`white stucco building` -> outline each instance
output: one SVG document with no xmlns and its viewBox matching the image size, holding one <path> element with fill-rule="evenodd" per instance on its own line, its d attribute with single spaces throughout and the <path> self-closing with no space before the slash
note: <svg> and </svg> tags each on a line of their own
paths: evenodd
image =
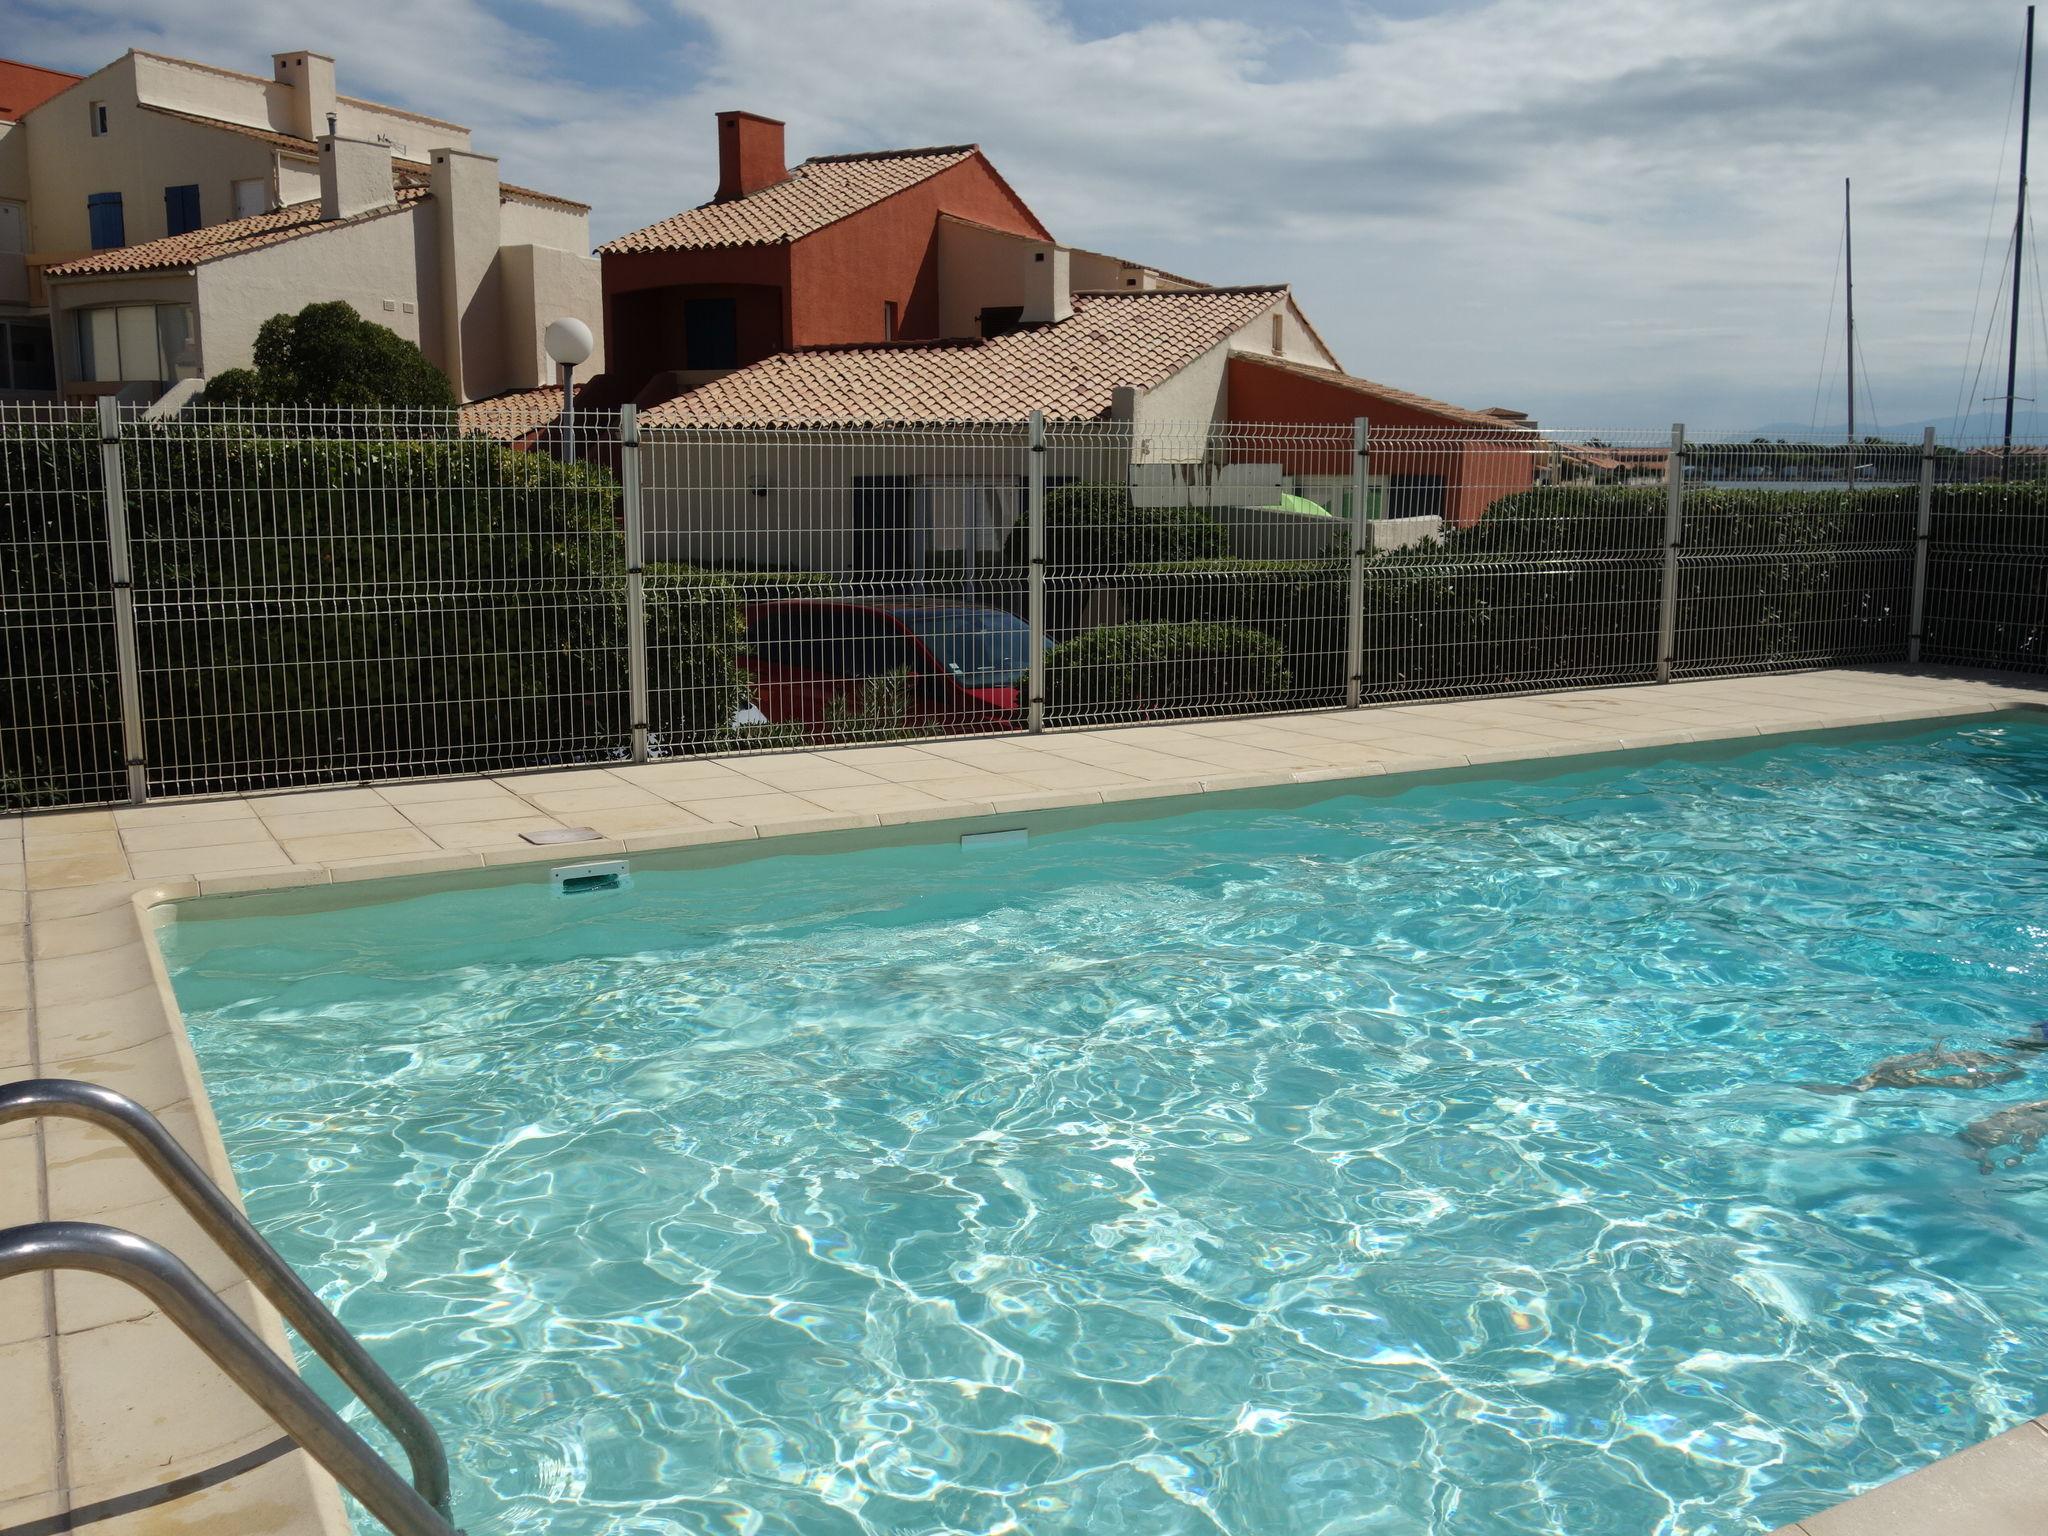
<svg viewBox="0 0 2048 1536">
<path fill-rule="evenodd" d="M 175 382 L 249 364 L 255 332 L 270 315 L 337 298 L 420 346 L 466 400 L 541 384 L 554 375 L 540 341 L 549 320 L 573 315 L 601 331 L 601 284 L 582 204 L 499 181 L 496 159 L 477 153 L 464 126 L 339 94 L 333 60 L 304 49 L 274 55 L 271 79 L 134 50 L 23 113 L 0 145 L 0 201 L 17 202 L 26 237 L 27 308 L 48 318 L 61 393 L 154 395 Z"/>
</svg>

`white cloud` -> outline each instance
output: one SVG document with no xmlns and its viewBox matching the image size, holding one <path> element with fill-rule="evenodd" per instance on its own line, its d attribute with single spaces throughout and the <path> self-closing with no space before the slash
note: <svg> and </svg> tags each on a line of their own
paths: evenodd
<svg viewBox="0 0 2048 1536">
<path fill-rule="evenodd" d="M 227 0 L 203 12 L 172 0 L 88 0 L 64 12 L 68 60 L 142 43 L 254 68 L 250 47 L 319 46 L 338 55 L 346 88 L 467 121 L 514 178 L 591 200 L 600 238 L 702 199 L 716 181 L 711 112 L 739 106 L 788 118 L 791 155 L 974 139 L 1060 237 L 1223 281 L 1286 278 L 1353 370 L 1470 404 L 1514 404 L 1554 419 L 1735 424 L 1807 413 L 1839 235 L 1840 177 L 1858 179 L 1859 307 L 1879 410 L 1893 418 L 1943 412 L 1954 398 L 2019 28 L 2019 9 L 2000 0 L 1720 0 L 1478 0 L 1434 15 L 1384 19 L 1363 8 L 1292 9 L 1269 20 L 1146 19 L 1080 31 L 1050 0 L 873 0 L 830 6 L 799 0 L 639 0 L 533 0 L 602 26 L 584 44 L 631 51 L 614 89 L 575 83 L 538 36 L 477 2 Z M 9 49 L 47 58 L 52 25 Z"/>
</svg>

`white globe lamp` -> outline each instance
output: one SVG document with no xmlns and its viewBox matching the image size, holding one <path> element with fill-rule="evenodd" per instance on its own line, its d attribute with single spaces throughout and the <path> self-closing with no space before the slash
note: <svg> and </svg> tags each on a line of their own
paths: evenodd
<svg viewBox="0 0 2048 1536">
<path fill-rule="evenodd" d="M 561 317 L 549 323 L 544 334 L 544 345 L 549 356 L 561 369 L 562 405 L 567 462 L 574 462 L 577 456 L 573 420 L 573 378 L 576 367 L 589 359 L 594 349 L 594 338 L 588 325 L 575 317 Z"/>
</svg>

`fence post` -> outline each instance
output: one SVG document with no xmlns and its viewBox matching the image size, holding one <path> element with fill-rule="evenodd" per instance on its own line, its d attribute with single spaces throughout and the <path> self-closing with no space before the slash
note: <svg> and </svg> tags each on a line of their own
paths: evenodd
<svg viewBox="0 0 2048 1536">
<path fill-rule="evenodd" d="M 1935 428 L 1929 425 L 1924 430 L 1919 477 L 1907 660 L 1910 665 L 1918 665 L 1921 659 L 1930 548 L 1932 497 L 1935 462 Z"/>
<path fill-rule="evenodd" d="M 647 639 L 644 582 L 644 510 L 641 489 L 640 437 L 636 406 L 630 403 L 619 407 L 620 461 L 626 577 L 625 589 L 631 753 L 634 764 L 649 761 L 649 709 Z"/>
<path fill-rule="evenodd" d="M 1042 733 L 1044 726 L 1046 681 L 1045 670 L 1046 613 L 1045 606 L 1046 531 L 1045 526 L 1045 472 L 1046 436 L 1044 412 L 1033 410 L 1028 416 L 1027 489 L 1027 619 L 1029 634 L 1030 659 L 1028 677 L 1028 728 L 1031 733 Z"/>
<path fill-rule="evenodd" d="M 121 450 L 122 423 L 120 402 L 111 394 L 98 399 L 102 478 L 123 739 L 123 749 L 128 801 L 143 804 L 148 794 L 139 675 L 139 660 L 123 460 Z"/>
<path fill-rule="evenodd" d="M 1667 494 L 1663 561 L 1660 586 L 1656 671 L 1656 682 L 1671 682 L 1676 647 L 1677 595 L 1680 551 L 1683 529 L 1685 430 L 1681 422 L 1672 426 L 1667 472 Z"/>
<path fill-rule="evenodd" d="M 1360 708 L 1362 697 L 1364 638 L 1364 573 L 1370 540 L 1369 477 L 1370 452 L 1368 419 L 1362 416 L 1354 418 L 1350 545 L 1347 605 L 1346 708 Z"/>
</svg>

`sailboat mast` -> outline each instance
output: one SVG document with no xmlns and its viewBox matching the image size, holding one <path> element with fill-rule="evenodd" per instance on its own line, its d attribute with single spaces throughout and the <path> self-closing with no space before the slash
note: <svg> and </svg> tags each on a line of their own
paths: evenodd
<svg viewBox="0 0 2048 1536">
<path fill-rule="evenodd" d="M 1845 375 L 1847 383 L 1847 437 L 1852 449 L 1851 473 L 1853 478 L 1853 446 L 1856 440 L 1855 417 L 1855 370 L 1856 364 L 1853 301 L 1853 242 L 1851 218 L 1850 179 L 1844 178 L 1844 228 L 1846 343 L 1845 358 Z"/>
<path fill-rule="evenodd" d="M 2031 88 L 2034 48 L 2034 5 L 2028 5 L 2026 16 L 2026 33 L 2023 69 L 2022 121 L 2017 206 L 2013 251 L 2013 273 L 2008 351 L 2008 375 L 2005 402 L 2001 479 L 2010 479 L 2021 293 L 2021 277 L 2025 243 L 2028 152 L 2030 131 Z"/>
</svg>

